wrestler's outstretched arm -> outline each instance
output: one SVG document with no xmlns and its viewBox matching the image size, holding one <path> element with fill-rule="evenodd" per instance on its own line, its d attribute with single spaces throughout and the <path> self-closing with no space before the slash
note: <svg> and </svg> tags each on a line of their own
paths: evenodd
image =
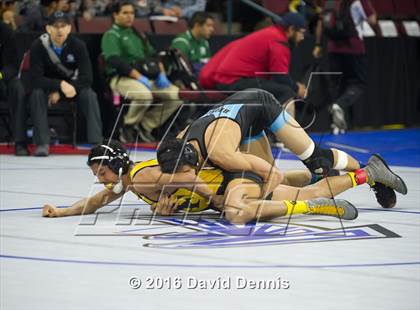
<svg viewBox="0 0 420 310">
<path fill-rule="evenodd" d="M 45 204 L 42 211 L 42 216 L 47 217 L 58 217 L 80 215 L 90 214 L 95 212 L 98 209 L 108 204 L 122 196 L 125 193 L 115 194 L 112 190 L 104 189 L 91 197 L 85 198 L 75 203 L 69 207 L 65 208 L 58 208 L 54 206 L 49 204 Z"/>
</svg>

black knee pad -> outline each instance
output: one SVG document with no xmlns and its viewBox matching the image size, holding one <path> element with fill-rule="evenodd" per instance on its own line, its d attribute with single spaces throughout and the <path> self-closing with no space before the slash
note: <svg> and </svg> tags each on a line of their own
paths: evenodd
<svg viewBox="0 0 420 310">
<path fill-rule="evenodd" d="M 310 171 L 316 174 L 321 175 L 327 175 L 329 171 L 333 168 L 334 158 L 332 150 L 328 149 L 324 149 L 317 146 L 316 145 L 313 154 L 307 159 L 303 161 L 303 162 Z"/>
</svg>

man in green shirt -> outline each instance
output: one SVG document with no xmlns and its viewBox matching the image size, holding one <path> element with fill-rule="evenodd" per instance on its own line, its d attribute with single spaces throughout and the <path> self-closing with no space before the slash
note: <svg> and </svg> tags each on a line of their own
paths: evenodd
<svg viewBox="0 0 420 310">
<path fill-rule="evenodd" d="M 153 129 L 160 127 L 179 107 L 182 103 L 178 95 L 179 89 L 168 81 L 163 66 L 157 59 L 156 51 L 144 35 L 134 30 L 132 26 L 134 21 L 134 6 L 131 1 L 117 1 L 112 7 L 113 26 L 102 36 L 101 48 L 106 62 L 106 73 L 110 78 L 110 86 L 112 90 L 131 101 L 128 111 L 124 118 L 124 125 L 120 134 L 120 140 L 125 143 L 136 142 L 137 135 L 141 140 L 147 142 L 156 140 L 151 133 Z M 166 103 L 152 105 L 153 96 L 163 99 Z"/>
<path fill-rule="evenodd" d="M 170 46 L 177 49 L 189 60 L 193 67 L 194 73 L 198 76 L 200 70 L 209 59 L 211 57 L 211 53 L 208 40 L 214 31 L 214 21 L 212 16 L 205 12 L 195 12 L 189 22 L 189 30 L 184 33 L 180 34 L 174 38 Z"/>
</svg>

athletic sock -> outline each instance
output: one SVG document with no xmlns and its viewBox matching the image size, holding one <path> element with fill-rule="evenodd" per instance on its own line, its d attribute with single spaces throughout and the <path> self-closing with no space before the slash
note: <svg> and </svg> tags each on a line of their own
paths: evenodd
<svg viewBox="0 0 420 310">
<path fill-rule="evenodd" d="M 368 182 L 368 177 L 367 172 L 363 169 L 358 169 L 353 172 L 350 172 L 346 173 L 350 176 L 352 183 L 353 187 L 364 184 Z"/>
<path fill-rule="evenodd" d="M 287 207 L 287 211 L 286 215 L 299 214 L 305 214 L 309 212 L 309 207 L 306 201 L 294 201 L 284 200 L 284 202 Z"/>
<path fill-rule="evenodd" d="M 304 161 L 311 157 L 315 151 L 316 150 L 317 150 L 315 143 L 312 141 L 311 140 L 310 144 L 304 152 L 300 154 L 297 154 L 298 158 L 303 161 Z"/>
</svg>

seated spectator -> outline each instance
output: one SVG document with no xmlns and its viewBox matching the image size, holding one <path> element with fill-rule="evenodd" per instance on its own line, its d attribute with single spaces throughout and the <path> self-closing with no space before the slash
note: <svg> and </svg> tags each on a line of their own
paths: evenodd
<svg viewBox="0 0 420 310">
<path fill-rule="evenodd" d="M 45 31 L 45 28 L 48 23 L 48 19 L 53 13 L 57 11 L 61 11 L 66 4 L 67 0 L 41 0 L 39 5 L 35 5 L 28 9 L 25 15 L 26 15 L 19 29 L 27 32 L 32 31 L 37 32 L 41 32 Z"/>
<path fill-rule="evenodd" d="M 98 1 L 90 0 L 82 0 L 79 10 L 81 14 L 80 14 L 84 19 L 89 20 L 96 16 L 103 16 L 107 15 L 110 11 L 110 7 L 112 3 L 112 0 L 96 0 Z"/>
<path fill-rule="evenodd" d="M 137 0 L 139 1 L 135 1 L 135 15 L 138 17 L 146 17 L 156 15 L 163 15 L 163 9 L 162 4 L 160 0 Z"/>
<path fill-rule="evenodd" d="M 60 11 L 64 12 L 64 10 L 68 10 L 69 8 L 69 2 L 71 2 L 71 0 L 58 0 L 56 8 L 56 11 Z"/>
<path fill-rule="evenodd" d="M 80 5 L 77 0 L 70 0 L 66 1 L 66 3 L 67 4 L 62 7 L 62 11 L 69 15 L 69 16 L 74 18 L 75 17 L 77 16 L 79 9 L 79 5 Z"/>
<path fill-rule="evenodd" d="M 22 1 L 18 1 L 17 8 L 17 13 L 20 15 L 26 16 L 29 10 L 34 6 L 39 4 L 39 0 L 20 0 Z"/>
<path fill-rule="evenodd" d="M 18 71 L 18 56 L 14 32 L 12 29 L 2 22 L 0 22 L 0 99 L 7 99 L 11 113 L 15 140 L 16 150 L 15 148 L 16 155 L 29 155 L 26 145 L 26 137 L 25 128 L 26 114 L 24 96 L 25 95 L 23 86 L 20 80 L 16 78 Z"/>
<path fill-rule="evenodd" d="M 204 88 L 234 91 L 250 88 L 260 88 L 270 92 L 275 96 L 278 101 L 285 104 L 288 100 L 297 96 L 303 98 L 305 94 L 305 87 L 303 84 L 294 82 L 288 74 L 291 56 L 289 45 L 289 41 L 297 44 L 304 39 L 305 23 L 304 17 L 297 13 L 286 13 L 278 23 L 248 35 L 232 42 L 223 48 L 211 58 L 209 62 L 204 66 L 200 73 L 200 83 Z"/>
<path fill-rule="evenodd" d="M 87 120 L 87 128 L 88 142 L 95 144 L 102 141 L 102 125 L 97 97 L 91 88 L 92 80 L 92 70 L 87 48 L 84 42 L 70 34 L 71 28 L 69 16 L 59 10 L 50 16 L 46 29 L 47 33 L 34 41 L 30 49 L 30 72 L 32 80 L 32 89 L 30 95 L 31 114 L 34 124 L 33 138 L 36 145 L 35 156 L 47 156 L 50 139 L 47 112 L 49 106 L 57 104 L 61 100 L 73 99 Z M 58 58 L 61 64 L 55 63 Z"/>
<path fill-rule="evenodd" d="M 163 14 L 166 16 L 172 16 L 180 18 L 187 18 L 187 19 L 191 18 L 194 13 L 200 11 L 205 11 L 206 4 L 206 0 L 170 0 L 164 5 Z"/>
<path fill-rule="evenodd" d="M 129 1 L 119 1 L 114 4 L 112 17 L 114 22 L 111 28 L 103 35 L 101 45 L 103 54 L 107 65 L 106 72 L 110 79 L 110 88 L 131 101 L 128 111 L 124 118 L 124 126 L 121 131 L 120 140 L 125 143 L 136 141 L 137 135 L 145 142 L 156 141 L 151 133 L 153 129 L 160 127 L 181 105 L 178 95 L 179 89 L 170 83 L 166 76 L 163 66 L 156 58 L 156 52 L 144 34 L 136 32 L 132 26 L 134 19 L 134 5 Z M 161 105 L 155 105 L 151 107 L 154 95 L 168 101 Z"/>
<path fill-rule="evenodd" d="M 207 63 L 211 56 L 211 53 L 208 40 L 214 31 L 214 21 L 212 16 L 205 12 L 195 12 L 189 22 L 189 30 L 175 37 L 170 46 L 176 48 L 189 60 L 192 65 L 195 75 L 198 76 L 201 69 L 204 64 Z"/>
<path fill-rule="evenodd" d="M 17 28 L 16 22 L 15 19 L 15 15 L 17 10 L 16 1 L 14 0 L 7 0 L 9 1 L 5 1 L 1 2 L 0 15 L 1 21 L 2 21 L 9 26 L 12 30 L 16 30 Z"/>
</svg>

